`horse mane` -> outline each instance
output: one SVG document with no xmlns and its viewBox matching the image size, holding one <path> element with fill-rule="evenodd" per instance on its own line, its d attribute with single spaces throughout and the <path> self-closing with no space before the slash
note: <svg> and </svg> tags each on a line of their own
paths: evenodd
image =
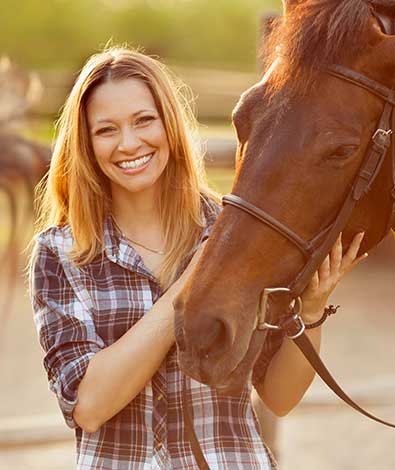
<svg viewBox="0 0 395 470">
<path fill-rule="evenodd" d="M 275 130 L 295 100 L 301 100 L 316 87 L 324 69 L 334 64 L 347 64 L 367 46 L 369 36 L 367 32 L 374 1 L 366 0 L 283 0 L 286 4 L 286 15 L 273 21 L 271 31 L 265 41 L 260 54 L 267 68 L 264 72 L 268 74 L 260 88 L 253 87 L 254 92 L 243 96 L 234 115 L 236 128 L 244 120 L 250 106 L 260 102 L 260 145 L 272 138 Z M 395 2 L 395 0 L 375 0 L 385 2 Z"/>
<path fill-rule="evenodd" d="M 366 46 L 367 38 L 366 30 L 370 16 L 370 2 L 366 0 L 309 0 L 295 1 L 287 7 L 286 16 L 277 20 L 269 37 L 266 42 L 263 52 L 266 64 L 270 65 L 274 60 L 279 59 L 276 67 L 269 80 L 267 91 L 271 96 L 286 88 L 288 96 L 303 95 L 313 86 L 318 75 L 323 68 L 335 63 L 345 63 L 354 56 L 359 54 L 361 49 Z"/>
<path fill-rule="evenodd" d="M 375 6 L 382 7 L 392 11 L 395 9 L 395 0 L 372 0 L 371 3 Z"/>
</svg>

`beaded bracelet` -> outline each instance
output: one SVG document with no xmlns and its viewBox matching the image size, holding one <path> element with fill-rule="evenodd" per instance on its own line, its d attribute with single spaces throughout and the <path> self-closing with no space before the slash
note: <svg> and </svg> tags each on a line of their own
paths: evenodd
<svg viewBox="0 0 395 470">
<path fill-rule="evenodd" d="M 325 307 L 322 317 L 317 321 L 313 323 L 309 324 L 305 324 L 305 328 L 308 329 L 312 329 L 322 325 L 329 316 L 335 314 L 340 306 L 341 305 L 333 306 L 335 305 L 330 305 L 327 307 Z"/>
</svg>

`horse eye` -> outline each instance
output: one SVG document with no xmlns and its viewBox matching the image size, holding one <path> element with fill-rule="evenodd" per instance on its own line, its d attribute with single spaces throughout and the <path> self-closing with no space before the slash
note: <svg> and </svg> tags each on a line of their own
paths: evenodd
<svg viewBox="0 0 395 470">
<path fill-rule="evenodd" d="M 340 159 L 344 160 L 351 157 L 357 151 L 359 147 L 356 145 L 343 145 L 338 147 L 333 151 L 332 151 L 328 157 L 328 159 L 332 160 L 338 160 Z"/>
</svg>

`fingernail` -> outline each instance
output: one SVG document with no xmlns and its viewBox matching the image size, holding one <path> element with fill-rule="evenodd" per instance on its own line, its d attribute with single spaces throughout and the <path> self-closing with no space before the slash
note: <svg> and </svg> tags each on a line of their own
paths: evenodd
<svg viewBox="0 0 395 470">
<path fill-rule="evenodd" d="M 363 238 L 365 234 L 365 232 L 360 232 L 359 234 L 360 238 Z"/>
</svg>

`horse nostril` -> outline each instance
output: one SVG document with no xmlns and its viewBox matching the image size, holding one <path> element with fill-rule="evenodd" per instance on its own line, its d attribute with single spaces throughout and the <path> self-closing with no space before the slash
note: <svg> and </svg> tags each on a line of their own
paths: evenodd
<svg viewBox="0 0 395 470">
<path fill-rule="evenodd" d="M 184 352 L 186 349 L 185 335 L 185 331 L 184 328 L 180 327 L 182 328 L 176 328 L 175 334 L 176 338 L 177 348 L 178 346 L 179 351 Z"/>
<path fill-rule="evenodd" d="M 195 341 L 202 357 L 208 358 L 215 356 L 221 356 L 225 352 L 231 348 L 231 340 L 226 324 L 218 319 L 204 321 L 206 324 L 202 330 L 203 332 L 197 340 Z"/>
</svg>

